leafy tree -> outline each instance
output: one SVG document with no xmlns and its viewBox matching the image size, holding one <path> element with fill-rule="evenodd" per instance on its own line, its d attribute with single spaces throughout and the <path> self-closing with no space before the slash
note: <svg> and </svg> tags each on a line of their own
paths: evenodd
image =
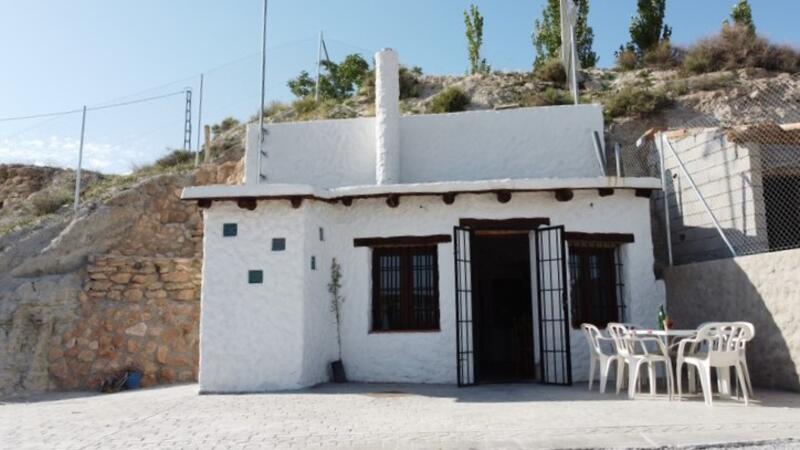
<svg viewBox="0 0 800 450">
<path fill-rule="evenodd" d="M 312 79 L 307 71 L 301 71 L 297 78 L 289 80 L 287 84 L 291 92 L 297 97 L 305 97 L 313 94 L 315 89 L 316 84 L 314 79 Z"/>
<path fill-rule="evenodd" d="M 561 45 L 560 12 L 560 0 L 548 0 L 542 11 L 542 17 L 534 22 L 534 31 L 533 42 L 536 52 L 536 59 L 534 65 L 537 69 L 548 60 L 558 57 Z M 576 50 L 582 67 L 594 67 L 597 63 L 599 58 L 592 48 L 594 37 L 593 29 L 588 24 L 589 0 L 575 0 L 578 14 L 575 30 Z"/>
<path fill-rule="evenodd" d="M 320 98 L 325 99 L 342 99 L 351 97 L 356 90 L 362 86 L 369 70 L 369 64 L 364 58 L 357 54 L 347 55 L 341 63 L 335 63 L 331 61 L 323 61 L 322 66 L 325 72 L 320 75 Z M 297 78 L 289 80 L 287 84 L 293 94 L 299 98 L 310 96 L 314 94 L 316 87 L 316 81 L 305 71 L 301 71 Z"/>
<path fill-rule="evenodd" d="M 659 45 L 670 40 L 672 29 L 664 21 L 666 5 L 666 0 L 637 0 L 637 15 L 633 17 L 630 27 L 631 42 L 627 46 L 627 50 L 635 50 L 640 57 L 645 53 L 655 48 Z"/>
<path fill-rule="evenodd" d="M 751 7 L 748 2 L 748 0 L 740 0 L 733 8 L 731 12 L 731 18 L 735 24 L 744 27 L 754 36 L 756 35 L 756 28 L 753 20 Z"/>
<path fill-rule="evenodd" d="M 485 58 L 481 59 L 481 49 L 483 41 L 483 32 L 484 18 L 480 13 L 477 6 L 473 4 L 468 11 L 464 11 L 464 20 L 466 28 L 466 36 L 468 44 L 468 52 L 470 64 L 470 73 L 474 74 L 479 73 L 488 73 L 491 69 L 487 63 Z"/>
</svg>

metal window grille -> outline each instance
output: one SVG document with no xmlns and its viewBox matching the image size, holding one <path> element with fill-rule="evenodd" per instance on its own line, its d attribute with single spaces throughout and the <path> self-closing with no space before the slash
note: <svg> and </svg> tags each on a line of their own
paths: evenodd
<svg viewBox="0 0 800 450">
<path fill-rule="evenodd" d="M 373 319 L 372 330 L 377 331 L 434 330 L 439 328 L 439 306 L 437 252 L 436 246 L 415 246 L 413 247 L 381 247 L 373 249 Z"/>
<path fill-rule="evenodd" d="M 624 303 L 622 297 L 624 286 L 622 279 L 622 266 L 618 256 L 618 245 L 594 245 L 590 243 L 582 242 L 578 244 L 571 243 L 569 250 L 570 288 L 572 327 L 579 328 L 582 323 L 589 323 L 603 328 L 610 322 L 617 322 L 624 321 Z"/>
</svg>

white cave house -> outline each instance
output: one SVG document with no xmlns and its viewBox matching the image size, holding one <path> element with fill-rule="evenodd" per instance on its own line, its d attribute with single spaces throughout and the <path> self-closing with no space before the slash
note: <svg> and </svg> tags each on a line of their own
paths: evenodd
<svg viewBox="0 0 800 450">
<path fill-rule="evenodd" d="M 202 392 L 239 392 L 295 389 L 328 381 L 331 362 L 339 358 L 337 328 L 328 287 L 334 257 L 342 267 L 341 358 L 350 381 L 470 384 L 512 381 L 536 381 L 548 384 L 568 384 L 588 376 L 588 349 L 578 328 L 581 323 L 633 322 L 652 327 L 664 298 L 663 284 L 654 277 L 649 195 L 661 186 L 658 179 L 607 176 L 598 161 L 593 133 L 603 134 L 603 117 L 600 105 L 541 107 L 401 117 L 399 106 L 398 57 L 393 50 L 376 53 L 376 117 L 250 126 L 247 134 L 245 180 L 243 185 L 189 187 L 183 193 L 184 200 L 195 201 L 204 209 L 204 253 L 200 335 L 200 387 Z"/>
</svg>

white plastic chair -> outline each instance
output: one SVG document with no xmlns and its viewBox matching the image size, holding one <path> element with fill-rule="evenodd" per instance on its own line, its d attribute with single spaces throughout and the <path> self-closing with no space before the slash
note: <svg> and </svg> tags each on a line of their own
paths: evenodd
<svg viewBox="0 0 800 450">
<path fill-rule="evenodd" d="M 674 391 L 674 382 L 671 359 L 663 342 L 658 337 L 636 337 L 625 325 L 617 323 L 609 323 L 607 329 L 613 340 L 621 362 L 624 362 L 628 369 L 628 397 L 634 399 L 636 392 L 636 387 L 639 383 L 639 372 L 642 365 L 647 363 L 651 396 L 656 394 L 656 371 L 655 364 L 660 363 L 665 364 L 665 371 L 668 397 L 671 401 Z M 619 393 L 622 385 L 622 373 L 624 368 L 623 364 L 618 364 L 617 381 L 617 393 Z M 651 351 L 646 345 L 651 342 L 655 343 L 656 352 Z"/>
<path fill-rule="evenodd" d="M 751 381 L 746 355 L 746 346 L 747 342 L 755 337 L 755 328 L 753 324 L 748 322 L 734 322 L 734 324 L 743 326 L 749 330 L 750 338 L 741 342 L 741 345 L 739 351 L 739 363 L 743 373 L 745 383 L 743 387 L 751 397 L 755 396 Z"/>
<path fill-rule="evenodd" d="M 587 340 L 590 352 L 589 390 L 593 388 L 594 375 L 597 367 L 599 368 L 600 378 L 600 392 L 605 393 L 609 371 L 612 363 L 616 362 L 618 367 L 621 363 L 619 360 L 619 355 L 615 353 L 611 354 L 604 353 L 602 342 L 606 341 L 613 344 L 613 339 L 603 336 L 601 332 L 595 325 L 584 323 L 581 328 Z"/>
<path fill-rule="evenodd" d="M 726 385 L 727 376 L 723 376 L 730 368 L 734 368 L 744 396 L 745 405 L 749 404 L 749 397 L 752 390 L 747 372 L 746 359 L 746 343 L 754 337 L 754 325 L 744 322 L 733 322 L 731 323 L 712 323 L 701 326 L 695 338 L 681 340 L 678 348 L 677 359 L 678 393 L 682 397 L 682 369 L 684 364 L 688 364 L 697 370 L 700 380 L 706 405 L 711 406 L 713 395 L 711 381 L 711 367 L 717 369 L 719 390 L 730 392 L 730 386 Z M 687 346 L 696 349 L 696 352 L 687 351 Z"/>
</svg>

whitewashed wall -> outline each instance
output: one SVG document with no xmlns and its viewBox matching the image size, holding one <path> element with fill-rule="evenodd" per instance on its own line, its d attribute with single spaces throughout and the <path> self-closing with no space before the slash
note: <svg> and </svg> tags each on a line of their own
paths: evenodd
<svg viewBox="0 0 800 450">
<path fill-rule="evenodd" d="M 501 179 L 512 178 L 594 177 L 602 175 L 594 152 L 592 131 L 603 133 L 602 111 L 598 105 L 560 106 L 419 116 L 404 116 L 401 121 L 401 178 L 405 183 L 420 182 Z"/>
<path fill-rule="evenodd" d="M 270 214 L 263 214 L 263 207 L 254 211 L 243 210 L 231 203 L 218 203 L 205 212 L 203 283 L 201 299 L 200 352 L 200 390 L 207 392 L 233 392 L 292 389 L 303 386 L 305 381 L 320 381 L 319 370 L 311 371 L 305 363 L 304 340 L 306 326 L 314 324 L 315 314 L 310 314 L 311 324 L 305 316 L 306 282 L 307 272 L 305 245 L 305 212 L 293 209 L 288 204 L 270 203 Z M 248 284 L 248 270 L 264 270 L 264 284 Z M 238 237 L 222 237 L 223 223 L 238 223 Z M 276 252 L 271 251 L 271 239 L 277 237 L 286 238 L 286 251 Z M 324 354 L 324 348 L 315 350 Z M 324 328 L 317 332 L 324 335 Z"/>
<path fill-rule="evenodd" d="M 592 191 L 577 194 L 572 201 L 565 203 L 556 202 L 551 194 L 515 194 L 508 204 L 499 204 L 493 195 L 458 195 L 455 205 L 445 206 L 439 198 L 402 198 L 400 206 L 394 209 L 387 207 L 383 200 L 356 200 L 351 208 L 324 205 L 334 222 L 336 253 L 342 262 L 346 297 L 343 340 L 345 365 L 350 379 L 363 381 L 454 383 L 456 378 L 455 353 L 455 318 L 453 244 L 438 245 L 440 287 L 441 332 L 399 333 L 370 333 L 371 290 L 370 249 L 353 247 L 353 238 L 382 236 L 450 234 L 460 218 L 477 218 L 550 217 L 553 224 L 565 224 L 568 231 L 634 233 L 636 243 L 626 245 L 623 257 L 629 320 L 645 326 L 656 326 L 657 307 L 665 302 L 663 284 L 655 280 L 653 272 L 653 257 L 649 220 L 649 203 L 647 199 L 638 198 L 630 191 L 602 198 Z M 572 330 L 571 337 L 573 356 L 573 372 L 575 380 L 585 379 L 588 372 L 588 349 L 579 330 Z"/>
<path fill-rule="evenodd" d="M 374 118 L 351 119 L 272 124 L 268 124 L 263 148 L 268 156 L 262 158 L 262 171 L 266 176 L 269 183 L 309 184 L 318 187 L 335 187 L 351 185 L 370 185 L 375 183 L 375 133 Z M 257 141 L 250 138 L 247 148 L 248 153 L 258 148 Z M 248 128 L 249 135 L 257 135 L 257 127 Z M 252 164 L 252 159 L 248 158 L 247 165 Z"/>
<path fill-rule="evenodd" d="M 601 176 L 592 141 L 592 131 L 603 133 L 602 111 L 599 105 L 578 105 L 432 115 L 405 116 L 400 119 L 400 182 L 466 181 L 517 178 L 556 178 Z M 306 184 L 324 188 L 375 184 L 375 118 L 268 124 L 263 148 L 262 171 L 269 183 Z M 257 127 L 248 127 L 247 163 L 247 184 L 257 181 L 258 148 Z"/>
<path fill-rule="evenodd" d="M 290 389 L 327 380 L 327 365 L 336 358 L 335 329 L 326 287 L 330 279 L 329 262 L 334 256 L 342 263 L 344 304 L 342 329 L 343 358 L 349 379 L 357 381 L 455 383 L 456 377 L 453 244 L 438 245 L 441 332 L 371 333 L 371 250 L 353 247 L 353 238 L 382 236 L 450 234 L 460 218 L 550 217 L 553 224 L 565 224 L 568 231 L 634 233 L 637 242 L 626 245 L 623 259 L 629 320 L 647 326 L 655 326 L 657 307 L 664 302 L 663 285 L 654 279 L 648 200 L 634 196 L 632 191 L 617 192 L 613 197 L 598 197 L 595 191 L 577 192 L 572 202 L 556 202 L 551 193 L 515 194 L 508 204 L 499 204 L 493 194 L 458 195 L 454 205 L 444 205 L 439 197 L 402 198 L 399 208 L 389 208 L 382 199 L 356 200 L 351 207 L 306 201 L 300 209 L 292 210 L 287 201 L 262 201 L 255 212 L 241 210 L 231 203 L 216 202 L 206 214 L 205 258 L 201 336 L 200 388 L 207 391 L 236 391 Z M 579 330 L 571 331 L 574 380 L 585 380 L 588 368 L 588 349 Z M 265 285 L 246 285 L 246 271 L 254 266 L 265 268 Z M 221 237 L 222 222 L 238 221 L 241 233 L 237 241 Z M 268 251 L 271 237 L 287 237 L 287 250 L 278 254 Z M 316 256 L 317 270 L 310 270 L 310 256 Z M 319 226 L 325 228 L 325 241 L 319 241 Z"/>
<path fill-rule="evenodd" d="M 334 246 L 330 244 L 331 227 L 321 203 L 316 202 L 304 202 L 304 211 L 306 215 L 305 226 L 305 235 L 304 260 L 306 277 L 304 283 L 303 360 L 303 385 L 314 385 L 330 379 L 329 363 L 338 359 L 338 346 L 336 336 L 335 316 L 331 309 L 331 297 L 328 291 L 328 284 L 331 279 L 331 261 L 335 257 Z M 320 227 L 323 231 L 323 240 L 320 239 Z M 315 265 L 312 269 L 312 257 Z"/>
</svg>

